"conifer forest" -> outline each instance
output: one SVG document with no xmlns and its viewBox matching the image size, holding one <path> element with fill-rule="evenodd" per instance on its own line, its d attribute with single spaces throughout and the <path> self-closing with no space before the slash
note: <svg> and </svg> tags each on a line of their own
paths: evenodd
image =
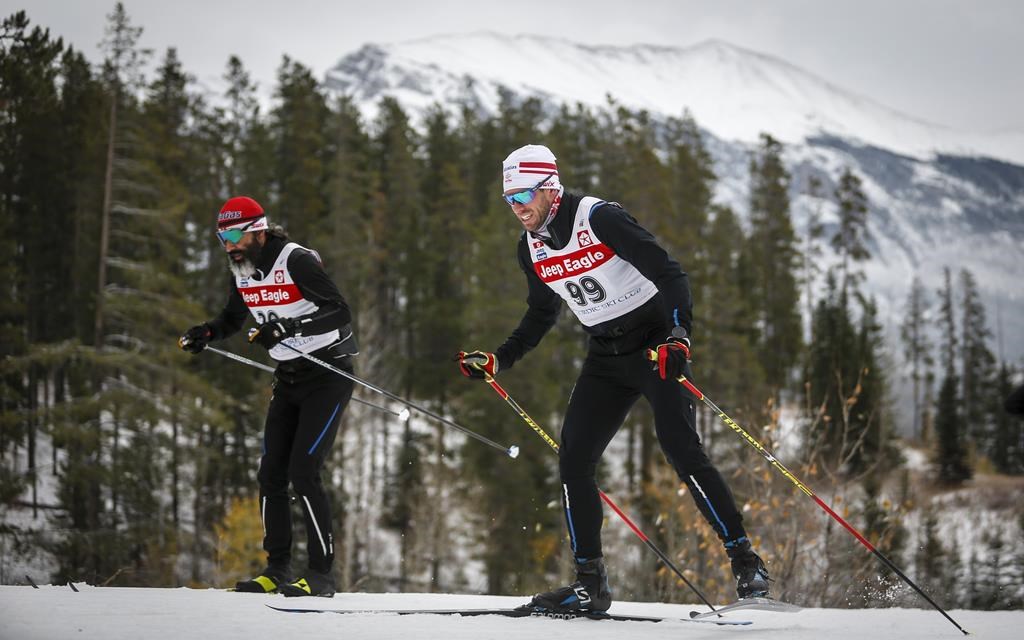
<svg viewBox="0 0 1024 640">
<path fill-rule="evenodd" d="M 84 581 L 97 585 L 225 587 L 263 567 L 256 475 L 272 375 L 208 352 L 191 355 L 176 345 L 181 332 L 218 314 L 233 286 L 215 228 L 217 211 L 231 195 L 252 195 L 295 241 L 314 249 L 353 310 L 360 347 L 356 375 L 522 453 L 514 460 L 420 414 L 400 422 L 401 405 L 359 387 L 354 397 L 391 410 L 351 403 L 323 475 L 334 505 L 336 579 L 340 591 L 435 591 L 529 596 L 571 575 L 555 454 L 486 384 L 461 376 L 453 357 L 459 350 L 495 350 L 516 326 L 526 308 L 526 285 L 514 254 L 521 227 L 501 197 L 500 161 L 526 142 L 554 149 L 565 188 L 620 202 L 683 265 L 694 294 L 693 362 L 695 381 L 715 402 L 947 608 L 1007 609 L 1024 607 L 1024 420 L 1003 410 L 1021 366 L 995 357 L 991 320 L 972 272 L 950 263 L 939 291 L 916 282 L 904 306 L 899 342 L 883 340 L 876 304 L 864 287 L 870 202 L 850 169 L 808 187 L 839 210 L 839 226 L 795 225 L 789 208 L 793 179 L 782 161 L 783 145 L 766 132 L 748 160 L 749 208 L 738 212 L 714 202 L 715 172 L 696 121 L 685 112 L 665 123 L 610 101 L 604 110 L 566 106 L 554 114 L 509 92 L 495 115 L 482 115 L 470 105 L 437 105 L 421 123 L 388 98 L 367 121 L 348 97 L 328 92 L 301 61 L 281 59 L 270 105 L 263 105 L 243 59 L 224 60 L 224 94 L 201 90 L 173 50 L 147 51 L 141 44 L 142 29 L 119 3 L 111 8 L 99 65 L 21 12 L 4 17 L 0 32 L 0 457 L 0 584 L 18 583 L 29 566 L 44 567 L 51 582 Z M 924 606 L 912 592 L 710 410 L 698 404 L 699 431 L 710 456 L 726 478 L 773 579 L 773 595 L 807 607 Z M 648 405 L 637 403 L 599 466 L 599 483 L 686 575 L 716 602 L 734 598 L 728 559 L 659 449 Z M 555 440 L 587 343 L 578 322 L 566 311 L 539 347 L 499 379 L 502 385 Z M 692 603 L 694 595 L 606 508 L 605 549 L 617 599 Z M 270 357 L 240 334 L 216 346 L 268 365 Z M 912 412 L 895 412 L 892 381 L 910 380 Z"/>
</svg>

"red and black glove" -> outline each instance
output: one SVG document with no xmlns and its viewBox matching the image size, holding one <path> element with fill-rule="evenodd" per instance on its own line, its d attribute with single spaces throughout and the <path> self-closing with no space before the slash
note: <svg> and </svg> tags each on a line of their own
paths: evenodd
<svg viewBox="0 0 1024 640">
<path fill-rule="evenodd" d="M 193 327 L 187 330 L 178 340 L 178 344 L 181 349 L 194 354 L 197 354 L 203 351 L 212 338 L 212 331 L 209 325 L 205 323 Z"/>
<path fill-rule="evenodd" d="M 685 374 L 686 365 L 690 360 L 690 341 L 682 327 L 676 327 L 666 341 L 656 347 L 659 378 L 675 380 Z"/>
<path fill-rule="evenodd" d="M 460 369 L 465 376 L 478 379 L 482 379 L 489 375 L 493 377 L 497 375 L 499 365 L 496 357 L 493 353 L 478 351 L 474 351 L 470 352 L 460 351 L 454 359 L 458 361 Z"/>
</svg>

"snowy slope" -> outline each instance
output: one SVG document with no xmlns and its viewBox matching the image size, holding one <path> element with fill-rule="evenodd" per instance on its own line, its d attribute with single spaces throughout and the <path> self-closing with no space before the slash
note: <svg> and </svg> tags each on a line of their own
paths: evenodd
<svg viewBox="0 0 1024 640">
<path fill-rule="evenodd" d="M 207 590 L 99 588 L 78 585 L 78 594 L 66 586 L 0 587 L 0 638 L 24 640 L 138 640 L 171 640 L 181 638 L 294 638 L 304 640 L 408 639 L 492 640 L 600 640 L 685 638 L 774 637 L 790 640 L 850 639 L 896 640 L 963 637 L 935 610 L 903 609 L 846 610 L 810 609 L 793 615 L 750 611 L 735 618 L 754 621 L 751 627 L 721 627 L 671 621 L 656 623 L 577 620 L 509 619 L 496 617 L 398 616 L 379 614 L 340 615 L 328 614 L 285 614 L 268 609 L 264 604 L 361 609 L 414 608 L 486 608 L 516 606 L 524 601 L 516 597 L 428 594 L 338 594 L 334 599 L 293 599 Z M 977 637 L 989 639 L 1017 638 L 1024 621 L 1024 612 L 953 611 L 954 618 Z M 613 612 L 643 615 L 686 617 L 691 606 L 650 603 L 615 603 Z"/>
<path fill-rule="evenodd" d="M 981 155 L 1024 164 L 1024 130 L 996 134 L 960 131 L 927 122 L 899 112 L 840 87 L 780 59 L 714 39 L 690 47 L 638 46 L 592 46 L 549 37 L 504 35 L 488 32 L 436 36 L 388 45 L 369 44 L 345 57 L 327 74 L 327 85 L 355 96 L 359 102 L 370 107 L 383 95 L 390 95 L 418 113 L 436 101 L 447 102 L 465 99 L 493 113 L 498 101 L 498 88 L 503 85 L 518 93 L 541 96 L 553 101 L 604 107 L 609 94 L 626 106 L 677 117 L 687 107 L 702 126 L 724 140 L 754 142 L 763 130 L 788 143 L 798 143 L 823 132 L 919 157 L 929 157 L 936 151 L 966 155 Z"/>
</svg>

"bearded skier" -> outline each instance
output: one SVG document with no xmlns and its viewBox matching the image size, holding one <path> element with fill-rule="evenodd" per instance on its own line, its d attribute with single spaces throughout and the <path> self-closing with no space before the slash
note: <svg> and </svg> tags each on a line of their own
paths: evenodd
<svg viewBox="0 0 1024 640">
<path fill-rule="evenodd" d="M 196 355 L 210 342 L 225 339 L 238 332 L 250 314 L 258 326 L 250 332 L 249 342 L 267 349 L 277 363 L 258 474 L 261 519 L 264 527 L 263 547 L 267 554 L 267 566 L 257 577 L 236 583 L 235 591 L 262 593 L 278 592 L 288 596 L 313 596 L 332 597 L 335 592 L 333 534 L 331 506 L 319 475 L 337 434 L 339 422 L 353 391 L 353 382 L 303 359 L 295 350 L 315 356 L 351 373 L 351 357 L 358 352 L 350 324 L 351 314 L 347 303 L 324 270 L 317 253 L 290 241 L 281 226 L 270 226 L 263 208 L 253 198 L 241 196 L 228 199 L 218 214 L 217 235 L 227 255 L 232 276 L 227 303 L 216 318 L 189 329 L 179 340 L 179 347 Z M 294 491 L 303 512 L 307 537 L 308 568 L 292 578 L 292 529 L 289 484 Z"/>
</svg>

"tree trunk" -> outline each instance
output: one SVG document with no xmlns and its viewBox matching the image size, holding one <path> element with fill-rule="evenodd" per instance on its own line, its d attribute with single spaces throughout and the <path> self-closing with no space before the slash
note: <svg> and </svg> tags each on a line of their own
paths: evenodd
<svg viewBox="0 0 1024 640">
<path fill-rule="evenodd" d="M 106 282 L 106 263 L 109 246 L 109 236 L 112 199 L 112 180 L 114 157 L 115 132 L 117 117 L 117 105 L 119 93 L 115 87 L 111 105 L 108 140 L 101 225 L 97 288 L 97 296 L 95 304 L 94 340 L 93 347 L 98 348 L 102 347 L 104 305 L 103 301 Z"/>
</svg>

